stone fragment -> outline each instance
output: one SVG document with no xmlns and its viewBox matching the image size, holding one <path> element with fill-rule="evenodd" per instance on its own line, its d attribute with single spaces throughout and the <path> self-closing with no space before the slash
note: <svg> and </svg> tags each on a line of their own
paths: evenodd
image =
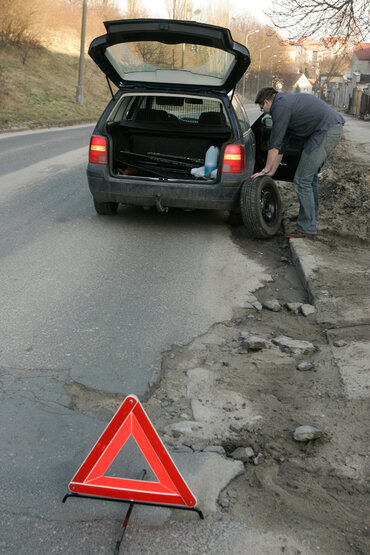
<svg viewBox="0 0 370 555">
<path fill-rule="evenodd" d="M 215 380 L 217 384 L 227 384 L 231 382 L 231 379 L 229 378 L 220 377 Z"/>
<path fill-rule="evenodd" d="M 243 430 L 244 426 L 238 422 L 234 422 L 230 424 L 229 428 L 232 432 L 236 433 L 240 433 Z"/>
<path fill-rule="evenodd" d="M 300 371 L 310 371 L 315 369 L 315 364 L 311 362 L 306 361 L 298 364 L 296 368 Z"/>
<path fill-rule="evenodd" d="M 238 494 L 236 490 L 234 489 L 228 489 L 227 492 L 228 497 L 229 497 L 232 502 L 236 502 L 238 498 Z"/>
<path fill-rule="evenodd" d="M 307 341 L 299 340 L 295 340 L 287 336 L 280 336 L 273 339 L 272 340 L 273 343 L 281 348 L 284 352 L 288 352 L 294 354 L 303 354 L 315 352 L 315 348 L 313 344 Z"/>
<path fill-rule="evenodd" d="M 257 297 L 253 295 L 251 295 L 246 299 L 246 303 L 247 302 L 251 304 L 253 304 L 253 303 L 258 301 Z"/>
<path fill-rule="evenodd" d="M 203 428 L 203 423 L 189 420 L 188 421 L 184 421 L 173 423 L 166 427 L 166 432 L 173 434 L 174 432 L 179 435 L 173 437 L 180 437 L 181 434 L 190 434 L 195 431 L 198 431 Z"/>
<path fill-rule="evenodd" d="M 264 458 L 262 453 L 260 453 L 256 456 L 258 457 L 255 457 L 253 461 L 254 463 L 254 465 L 258 465 L 262 463 L 263 462 L 263 458 Z"/>
<path fill-rule="evenodd" d="M 239 447 L 232 452 L 231 455 L 235 460 L 240 460 L 243 462 L 247 462 L 254 459 L 255 458 L 255 454 L 252 448 L 248 447 Z"/>
<path fill-rule="evenodd" d="M 261 312 L 263 307 L 262 308 L 262 304 L 258 301 L 257 301 L 253 303 L 252 302 L 253 307 L 258 311 L 256 312 Z"/>
<path fill-rule="evenodd" d="M 333 345 L 336 347 L 343 347 L 347 345 L 346 341 L 342 340 L 337 340 L 333 342 Z"/>
<path fill-rule="evenodd" d="M 322 437 L 322 432 L 316 428 L 312 426 L 308 425 L 297 427 L 293 434 L 293 436 L 294 440 L 298 442 L 303 442 L 320 438 Z"/>
<path fill-rule="evenodd" d="M 316 312 L 316 308 L 313 305 L 309 304 L 302 304 L 301 309 L 301 313 L 306 317 Z"/>
<path fill-rule="evenodd" d="M 251 309 L 254 308 L 252 304 L 248 302 L 244 302 L 241 306 L 241 308 Z"/>
<path fill-rule="evenodd" d="M 271 311 L 276 312 L 280 311 L 282 308 L 278 300 L 276 299 L 271 299 L 273 300 L 268 300 L 263 302 L 263 307 Z"/>
<path fill-rule="evenodd" d="M 224 509 L 225 509 L 229 508 L 230 504 L 228 499 L 224 497 L 220 497 L 218 500 L 218 504 Z"/>
<path fill-rule="evenodd" d="M 182 453 L 190 453 L 194 451 L 191 448 L 184 444 L 180 444 L 174 448 L 174 451 Z"/>
<path fill-rule="evenodd" d="M 266 339 L 250 334 L 247 332 L 241 332 L 240 336 L 243 348 L 247 349 L 247 351 L 258 351 L 268 347 L 270 343 Z"/>
<path fill-rule="evenodd" d="M 288 310 L 289 311 L 295 314 L 298 314 L 302 305 L 303 304 L 298 302 L 295 302 L 291 303 L 286 303 L 285 306 Z"/>
<path fill-rule="evenodd" d="M 223 447 L 219 445 L 214 445 L 212 446 L 208 446 L 204 448 L 204 452 L 212 452 L 217 453 L 221 455 L 225 455 L 225 451 Z"/>
</svg>

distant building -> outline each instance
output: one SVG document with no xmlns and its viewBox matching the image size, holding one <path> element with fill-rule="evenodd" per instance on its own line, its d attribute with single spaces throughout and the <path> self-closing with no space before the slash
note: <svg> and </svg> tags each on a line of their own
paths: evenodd
<svg viewBox="0 0 370 555">
<path fill-rule="evenodd" d="M 276 81 L 275 85 L 276 89 L 282 92 L 287 92 L 291 93 L 298 92 L 312 94 L 312 85 L 310 81 L 305 74 L 301 73 L 290 73 L 286 74 L 280 74 Z"/>
<path fill-rule="evenodd" d="M 323 54 L 325 58 L 329 57 L 332 58 L 336 56 L 338 52 L 346 46 L 346 42 L 344 39 L 337 37 L 324 37 L 320 39 L 320 42 L 325 49 Z"/>
<path fill-rule="evenodd" d="M 295 72 L 303 73 L 304 71 L 308 71 L 310 75 L 314 75 L 318 72 L 319 63 L 323 58 L 325 51 L 325 46 L 312 37 L 305 37 L 295 41 L 283 41 L 283 45 L 289 54 L 290 61 L 291 61 Z"/>
<path fill-rule="evenodd" d="M 355 46 L 352 58 L 352 73 L 368 75 L 370 74 L 370 43 L 357 43 Z"/>
</svg>

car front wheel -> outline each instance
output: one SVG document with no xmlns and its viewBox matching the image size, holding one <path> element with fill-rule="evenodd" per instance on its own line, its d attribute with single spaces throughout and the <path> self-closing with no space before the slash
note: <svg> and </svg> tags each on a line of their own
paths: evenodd
<svg viewBox="0 0 370 555">
<path fill-rule="evenodd" d="M 115 202 L 99 202 L 94 199 L 94 206 L 97 213 L 101 215 L 111 215 L 115 214 L 118 208 L 119 203 Z"/>
<path fill-rule="evenodd" d="M 275 182 L 270 176 L 265 176 L 255 179 L 249 178 L 243 183 L 240 196 L 240 204 L 243 221 L 249 235 L 255 238 L 259 238 L 264 239 L 273 237 L 280 228 L 282 215 L 281 212 L 281 200 L 279 192 Z"/>
</svg>

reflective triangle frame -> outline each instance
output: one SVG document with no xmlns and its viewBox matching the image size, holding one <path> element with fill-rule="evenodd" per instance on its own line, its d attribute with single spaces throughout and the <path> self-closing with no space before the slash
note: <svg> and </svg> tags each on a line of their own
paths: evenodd
<svg viewBox="0 0 370 555">
<path fill-rule="evenodd" d="M 120 501 L 155 504 L 168 506 L 176 508 L 195 508 L 197 501 L 176 466 L 154 428 L 138 399 L 135 395 L 129 395 L 124 401 L 75 475 L 69 485 L 69 489 L 73 494 L 103 498 Z M 110 466 L 127 441 L 132 435 L 158 481 L 147 481 L 105 476 L 104 474 Z"/>
</svg>

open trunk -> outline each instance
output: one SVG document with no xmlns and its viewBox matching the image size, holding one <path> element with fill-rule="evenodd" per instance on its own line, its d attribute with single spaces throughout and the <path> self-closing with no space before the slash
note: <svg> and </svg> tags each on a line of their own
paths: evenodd
<svg viewBox="0 0 370 555">
<path fill-rule="evenodd" d="M 152 97 L 143 109 L 136 99 L 136 107 L 125 112 L 125 117 L 116 121 L 109 121 L 106 126 L 106 132 L 110 138 L 111 150 L 111 171 L 114 176 L 135 176 L 143 178 L 208 181 L 216 178 L 215 172 L 207 176 L 201 176 L 202 170 L 192 174 L 191 170 L 204 167 L 206 153 L 210 146 L 218 147 L 221 151 L 223 145 L 232 139 L 232 131 L 226 119 L 221 103 L 205 99 L 206 111 L 199 111 L 199 101 L 195 104 L 185 104 L 184 98 Z M 156 100 L 159 105 L 152 107 Z"/>
</svg>

